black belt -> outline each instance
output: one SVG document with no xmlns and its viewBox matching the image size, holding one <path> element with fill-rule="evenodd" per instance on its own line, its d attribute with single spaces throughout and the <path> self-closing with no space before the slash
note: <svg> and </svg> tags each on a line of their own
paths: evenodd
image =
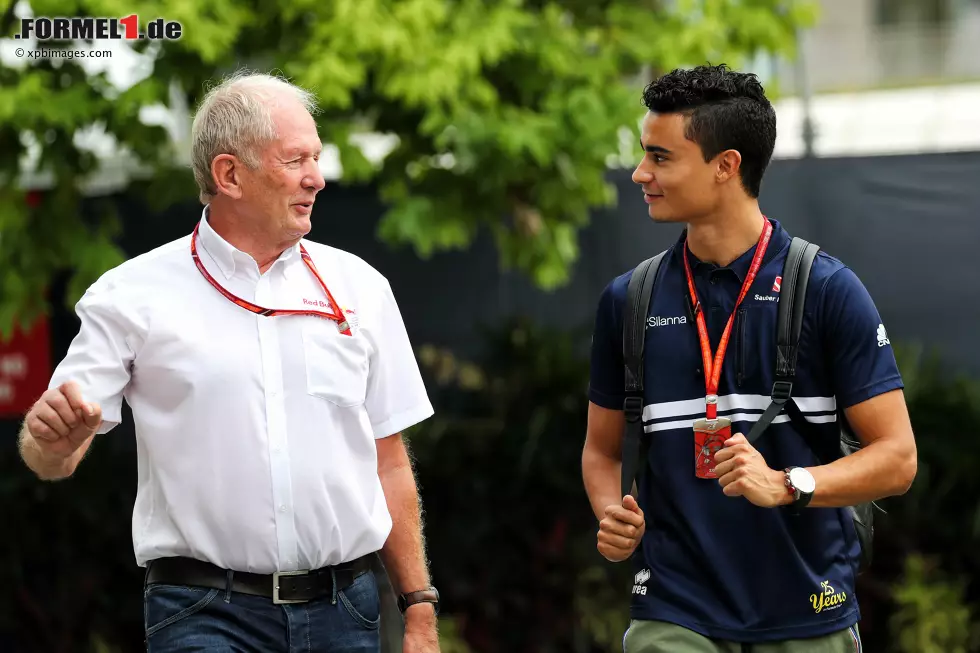
<svg viewBox="0 0 980 653">
<path fill-rule="evenodd" d="M 357 577 L 371 570 L 373 554 L 368 554 L 352 561 L 314 570 L 279 572 L 271 574 L 260 574 L 225 570 L 210 563 L 189 558 L 179 557 L 162 558 L 150 561 L 146 577 L 146 584 L 156 583 L 193 586 L 226 590 L 271 598 L 275 604 L 304 602 L 330 595 L 352 584 Z"/>
</svg>

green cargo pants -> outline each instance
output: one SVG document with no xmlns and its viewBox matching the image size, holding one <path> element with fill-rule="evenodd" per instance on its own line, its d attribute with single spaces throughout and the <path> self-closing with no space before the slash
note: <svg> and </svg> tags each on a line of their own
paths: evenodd
<svg viewBox="0 0 980 653">
<path fill-rule="evenodd" d="M 625 653 L 862 653 L 859 631 L 856 626 L 822 637 L 753 644 L 742 644 L 735 642 L 710 639 L 680 626 L 660 621 L 632 620 L 624 640 Z"/>
</svg>

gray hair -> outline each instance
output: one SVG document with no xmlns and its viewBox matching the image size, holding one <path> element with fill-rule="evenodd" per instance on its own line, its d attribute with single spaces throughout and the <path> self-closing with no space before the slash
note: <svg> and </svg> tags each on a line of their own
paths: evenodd
<svg viewBox="0 0 980 653">
<path fill-rule="evenodd" d="M 202 203 L 208 203 L 217 193 L 211 170 L 212 160 L 222 154 L 232 154 L 241 159 L 246 166 L 254 170 L 259 166 L 261 147 L 277 138 L 277 131 L 271 113 L 277 99 L 286 96 L 298 99 L 313 116 L 318 110 L 314 94 L 278 76 L 240 71 L 226 78 L 219 84 L 209 90 L 199 105 L 191 130 L 192 146 L 191 159 L 194 176 L 199 189 Z"/>
</svg>

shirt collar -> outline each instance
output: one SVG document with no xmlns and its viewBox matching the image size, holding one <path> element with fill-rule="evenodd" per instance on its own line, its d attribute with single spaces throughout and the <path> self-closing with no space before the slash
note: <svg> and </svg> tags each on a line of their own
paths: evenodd
<svg viewBox="0 0 980 653">
<path fill-rule="evenodd" d="M 697 259 L 686 246 L 687 229 L 685 229 L 678 239 L 676 249 L 680 252 L 687 255 L 692 269 L 692 273 L 696 274 L 703 269 L 706 273 L 715 270 L 730 270 L 737 278 L 742 283 L 747 275 L 758 246 L 757 243 L 733 261 L 728 266 L 722 267 Z M 767 218 L 773 226 L 773 231 L 764 257 L 760 269 L 776 257 L 789 242 L 789 236 L 777 220 Z"/>
<path fill-rule="evenodd" d="M 249 255 L 236 248 L 218 234 L 210 225 L 208 219 L 210 206 L 206 205 L 203 210 L 199 232 L 199 242 L 212 258 L 219 269 L 226 279 L 230 279 L 241 266 L 255 267 L 254 259 Z M 285 250 L 272 266 L 280 266 L 284 275 L 287 279 L 295 275 L 295 268 L 297 263 L 302 264 L 299 243 Z"/>
</svg>

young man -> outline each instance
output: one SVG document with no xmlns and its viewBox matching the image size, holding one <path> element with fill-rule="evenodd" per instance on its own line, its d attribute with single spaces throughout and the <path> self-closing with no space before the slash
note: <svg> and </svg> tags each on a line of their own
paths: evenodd
<svg viewBox="0 0 980 653">
<path fill-rule="evenodd" d="M 425 558 L 416 484 L 400 431 L 434 414 L 388 280 L 358 256 L 304 239 L 311 229 L 312 205 L 325 184 L 317 162 L 322 146 L 312 113 L 316 108 L 310 93 L 274 76 L 239 74 L 214 87 L 202 101 L 193 124 L 193 164 L 205 211 L 190 234 L 105 273 L 76 305 L 81 329 L 53 375 L 50 386 L 26 417 L 19 444 L 26 464 L 43 480 L 70 477 L 97 434 L 107 433 L 121 421 L 124 397 L 136 421 L 139 478 L 132 526 L 136 563 L 147 568 L 144 607 L 147 651 L 228 650 L 367 652 L 379 650 L 380 600 L 372 563 L 380 551 L 404 612 L 404 653 L 438 653 L 437 592 L 431 585 Z"/>
<path fill-rule="evenodd" d="M 853 592 L 860 548 L 850 516 L 841 508 L 906 492 L 916 473 L 916 450 L 895 358 L 873 301 L 852 270 L 822 251 L 812 265 L 793 396 L 813 431 L 835 448 L 840 436 L 837 411 L 841 408 L 864 447 L 853 455 L 820 466 L 794 422 L 781 414 L 752 446 L 744 436 L 770 402 L 775 362 L 775 332 L 781 273 L 791 238 L 778 222 L 763 216 L 756 198 L 777 137 L 775 113 L 756 77 L 715 66 L 672 72 L 646 87 L 643 100 L 649 111 L 642 124 L 643 159 L 633 174 L 656 222 L 687 224 L 687 229 L 667 253 L 660 268 L 645 331 L 644 435 L 651 443 L 636 497 L 621 496 L 620 475 L 624 412 L 623 309 L 631 272 L 614 279 L 600 296 L 593 340 L 587 435 L 583 455 L 584 482 L 599 524 L 598 551 L 610 561 L 632 560 L 636 574 L 630 626 L 623 640 L 627 653 L 778 653 L 833 653 L 860 650 L 858 604 Z M 694 423 L 715 413 L 732 421 L 718 448 L 695 447 Z"/>
</svg>

